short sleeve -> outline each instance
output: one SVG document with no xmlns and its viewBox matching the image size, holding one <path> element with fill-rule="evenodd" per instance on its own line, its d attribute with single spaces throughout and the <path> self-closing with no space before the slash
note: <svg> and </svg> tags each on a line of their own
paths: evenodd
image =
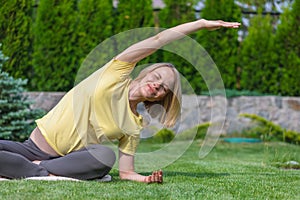
<svg viewBox="0 0 300 200">
<path fill-rule="evenodd" d="M 129 77 L 130 74 L 134 68 L 136 64 L 137 63 L 130 63 L 114 59 L 113 59 L 110 65 L 108 65 L 106 73 L 109 74 L 110 78 L 113 75 L 119 78 L 120 78 L 121 81 Z"/>
<path fill-rule="evenodd" d="M 125 134 L 119 141 L 119 150 L 124 153 L 126 154 L 133 155 L 135 154 L 136 150 L 140 140 L 139 135 L 127 135 Z"/>
</svg>

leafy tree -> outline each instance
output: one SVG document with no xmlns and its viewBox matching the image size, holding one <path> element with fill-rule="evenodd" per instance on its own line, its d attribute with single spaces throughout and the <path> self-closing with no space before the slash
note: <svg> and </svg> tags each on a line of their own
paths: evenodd
<svg viewBox="0 0 300 200">
<path fill-rule="evenodd" d="M 300 49 L 299 45 L 300 41 L 300 15 L 299 11 L 300 7 L 300 0 L 295 0 L 293 4 L 292 9 L 286 9 L 280 17 L 281 22 L 278 26 L 275 38 L 276 49 L 273 51 L 278 53 L 278 68 L 280 71 L 281 76 L 280 81 L 280 85 L 279 87 L 282 95 L 296 96 L 300 96 L 300 86 L 299 88 L 300 82 L 299 76 L 300 66 Z"/>
<path fill-rule="evenodd" d="M 0 139 L 7 139 L 21 141 L 25 140 L 29 135 L 33 127 L 34 123 L 33 119 L 39 116 L 43 113 L 39 110 L 34 110 L 30 109 L 30 105 L 32 102 L 28 101 L 24 94 L 25 90 L 24 87 L 28 80 L 20 79 L 16 79 L 11 76 L 6 72 L 2 71 L 2 63 L 9 59 L 3 55 L 2 51 L 0 51 L 0 117 Z"/>
<path fill-rule="evenodd" d="M 78 53 L 78 47 L 77 43 L 78 35 L 77 29 L 78 19 L 76 11 L 77 7 L 77 1 L 59 0 L 44 0 L 39 2 L 34 30 L 34 65 L 35 75 L 32 82 L 32 89 L 48 91 L 64 91 L 72 88 L 74 84 L 74 80 L 80 61 Z"/>
<path fill-rule="evenodd" d="M 259 91 L 263 93 L 269 93 L 278 94 L 278 71 L 276 65 L 272 62 L 275 58 L 275 53 L 273 52 L 274 46 L 274 38 L 273 27 L 271 22 L 272 18 L 269 16 L 264 16 L 260 14 L 252 18 L 248 31 L 248 35 L 242 43 L 240 55 L 240 63 L 242 71 L 241 76 L 241 88 L 245 90 L 255 91 Z"/>
<path fill-rule="evenodd" d="M 11 58 L 4 64 L 3 69 L 11 74 L 12 76 L 21 78 L 30 77 L 32 76 L 32 39 L 32 0 L 0 0 L 0 39 L 3 46 L 3 52 Z"/>
<path fill-rule="evenodd" d="M 224 82 L 225 88 L 233 89 L 237 87 L 237 56 L 239 43 L 238 42 L 238 37 L 237 30 L 233 29 L 221 29 L 216 31 L 210 32 L 205 30 L 201 31 L 197 34 L 197 39 L 201 45 L 205 48 L 216 64 L 220 72 Z M 239 7 L 235 4 L 234 0 L 206 0 L 205 3 L 205 7 L 200 14 L 202 18 L 212 20 L 219 20 L 221 19 L 225 21 L 241 21 L 241 11 Z"/>
</svg>

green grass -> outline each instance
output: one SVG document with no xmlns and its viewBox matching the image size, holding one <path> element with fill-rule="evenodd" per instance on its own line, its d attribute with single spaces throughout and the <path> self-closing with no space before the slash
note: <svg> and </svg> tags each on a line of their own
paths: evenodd
<svg viewBox="0 0 300 200">
<path fill-rule="evenodd" d="M 300 162 L 300 146 L 282 143 L 237 144 L 232 144 L 220 142 L 206 158 L 202 159 L 198 159 L 198 153 L 200 146 L 200 141 L 193 143 L 181 158 L 164 169 L 164 184 L 146 184 L 120 180 L 116 169 L 112 170 L 113 181 L 108 183 L 101 183 L 93 181 L 77 182 L 59 181 L 55 182 L 19 180 L 20 181 L 6 181 L 0 182 L 0 199 L 10 199 L 14 200 L 21 199 L 110 199 L 223 199 L 292 199 L 300 199 L 300 170 L 287 170 L 280 167 L 287 161 L 292 160 Z M 155 144 L 150 144 L 144 143 L 140 150 L 152 149 Z M 158 163 L 160 158 L 156 158 Z"/>
</svg>

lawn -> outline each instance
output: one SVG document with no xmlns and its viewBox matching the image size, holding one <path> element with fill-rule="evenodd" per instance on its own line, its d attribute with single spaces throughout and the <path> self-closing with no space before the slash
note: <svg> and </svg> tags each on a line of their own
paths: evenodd
<svg viewBox="0 0 300 200">
<path fill-rule="evenodd" d="M 77 182 L 59 181 L 55 182 L 22 180 L 18 181 L 6 181 L 0 182 L 0 198 L 16 200 L 19 199 L 91 199 L 223 199 L 294 199 L 300 199 L 300 170 L 280 168 L 285 162 L 292 160 L 300 162 L 300 146 L 281 143 L 232 144 L 223 142 L 219 142 L 210 154 L 203 159 L 198 159 L 198 153 L 200 146 L 200 141 L 195 141 L 183 155 L 175 162 L 163 169 L 164 173 L 164 184 L 146 184 L 120 180 L 116 169 L 112 170 L 113 181 L 108 183 L 102 183 L 94 181 Z M 142 144 L 142 150 L 153 148 L 154 144 L 147 144 Z M 161 159 L 157 158 L 158 163 Z"/>
</svg>

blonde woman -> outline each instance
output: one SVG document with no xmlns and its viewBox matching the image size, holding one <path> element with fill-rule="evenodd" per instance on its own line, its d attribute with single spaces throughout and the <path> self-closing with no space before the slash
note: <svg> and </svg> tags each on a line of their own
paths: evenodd
<svg viewBox="0 0 300 200">
<path fill-rule="evenodd" d="M 238 28 L 241 24 L 235 22 L 213 21 L 202 19 L 193 22 L 185 23 L 161 32 L 154 36 L 134 44 L 119 54 L 104 66 L 84 80 L 67 93 L 55 107 L 41 119 L 36 120 L 37 127 L 32 132 L 29 139 L 22 143 L 10 141 L 0 141 L 0 176 L 12 179 L 39 176 L 61 176 L 85 180 L 100 179 L 108 174 L 115 162 L 116 157 L 114 151 L 100 143 L 106 138 L 110 140 L 117 139 L 119 143 L 119 175 L 121 179 L 150 183 L 163 183 L 162 171 L 154 171 L 151 175 L 145 176 L 136 173 L 134 169 L 134 156 L 139 140 L 139 134 L 142 127 L 142 118 L 136 109 L 139 103 L 144 103 L 147 110 L 151 112 L 151 107 L 157 103 L 164 107 L 164 112 L 159 115 L 160 122 L 167 127 L 172 127 L 176 122 L 180 114 L 181 104 L 181 91 L 179 73 L 171 63 L 157 63 L 143 70 L 136 79 L 132 80 L 128 77 L 136 64 L 144 58 L 150 55 L 163 46 L 184 36 L 202 29 L 214 30 L 222 27 L 229 28 Z"/>
</svg>

